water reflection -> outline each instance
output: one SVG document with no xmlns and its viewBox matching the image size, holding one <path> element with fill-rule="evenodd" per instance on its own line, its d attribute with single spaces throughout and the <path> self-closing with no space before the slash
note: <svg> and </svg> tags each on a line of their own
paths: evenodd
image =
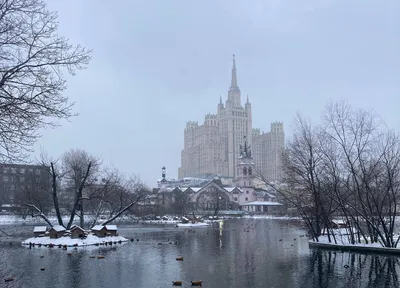
<svg viewBox="0 0 400 288">
<path fill-rule="evenodd" d="M 400 287 L 398 277 L 400 263 L 398 257 L 389 257 L 372 254 L 374 255 L 366 254 L 342 253 L 330 251 L 316 250 L 310 252 L 307 272 L 303 274 L 299 283 L 299 287 L 375 287 Z"/>
<path fill-rule="evenodd" d="M 333 251 L 309 250 L 307 239 L 299 237 L 303 232 L 284 221 L 247 219 L 227 221 L 221 224 L 215 223 L 213 227 L 197 229 L 178 229 L 166 226 L 162 227 L 140 226 L 123 228 L 120 233 L 139 240 L 114 247 L 91 247 L 71 251 L 71 256 L 61 249 L 44 247 L 31 249 L 17 246 L 6 246 L 2 249 L 9 258 L 8 263 L 11 268 L 24 272 L 24 287 L 161 287 L 170 286 L 172 280 L 183 280 L 187 288 L 192 280 L 203 280 L 204 287 L 333 287 L 399 287 L 397 274 L 399 267 L 398 258 L 375 255 L 341 253 Z M 90 258 L 91 255 L 104 255 L 105 259 Z M 184 261 L 175 261 L 176 256 L 184 256 Z"/>
</svg>

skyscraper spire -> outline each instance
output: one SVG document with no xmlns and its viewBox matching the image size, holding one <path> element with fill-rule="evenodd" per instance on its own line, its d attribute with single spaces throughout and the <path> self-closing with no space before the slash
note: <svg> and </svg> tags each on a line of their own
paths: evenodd
<svg viewBox="0 0 400 288">
<path fill-rule="evenodd" d="M 232 74 L 231 83 L 231 87 L 237 87 L 237 78 L 236 69 L 235 58 L 235 54 L 233 54 L 233 63 Z"/>
<path fill-rule="evenodd" d="M 220 104 L 223 104 L 222 99 L 222 95 L 220 95 Z"/>
</svg>

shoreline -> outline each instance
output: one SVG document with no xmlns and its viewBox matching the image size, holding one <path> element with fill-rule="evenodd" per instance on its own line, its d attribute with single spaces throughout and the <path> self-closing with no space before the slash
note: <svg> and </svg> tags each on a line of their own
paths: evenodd
<svg viewBox="0 0 400 288">
<path fill-rule="evenodd" d="M 318 248 L 316 249 L 334 250 L 338 251 L 355 252 L 369 253 L 388 254 L 399 256 L 400 256 L 400 248 L 392 248 L 376 246 L 370 246 L 363 244 L 354 244 L 356 245 L 348 244 L 337 244 L 331 243 L 317 242 L 310 240 L 309 241 L 309 249 Z"/>
<path fill-rule="evenodd" d="M 108 245 L 112 245 L 121 244 L 130 240 L 122 236 L 114 236 L 98 237 L 94 235 L 89 235 L 84 239 L 76 238 L 72 238 L 68 236 L 57 238 L 51 238 L 46 236 L 42 237 L 32 237 L 25 240 L 21 242 L 22 246 L 31 246 L 31 245 L 40 247 L 42 246 L 51 248 L 56 247 L 62 248 L 63 246 L 68 247 L 80 247 L 91 246 Z"/>
</svg>

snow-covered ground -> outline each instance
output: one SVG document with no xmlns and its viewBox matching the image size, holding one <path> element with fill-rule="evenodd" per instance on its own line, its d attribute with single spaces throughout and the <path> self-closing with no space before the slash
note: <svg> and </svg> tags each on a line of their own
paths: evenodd
<svg viewBox="0 0 400 288">
<path fill-rule="evenodd" d="M 74 239 L 67 236 L 55 239 L 48 237 L 33 237 L 25 240 L 21 243 L 24 245 L 28 245 L 31 243 L 37 245 L 41 244 L 42 245 L 54 244 L 56 246 L 61 245 L 65 245 L 70 247 L 77 246 L 85 246 L 108 243 L 110 242 L 117 243 L 127 242 L 129 240 L 124 237 L 120 236 L 116 236 L 98 237 L 94 235 L 89 234 L 86 239 Z"/>
<path fill-rule="evenodd" d="M 285 220 L 299 220 L 303 219 L 300 217 L 282 216 L 268 215 L 264 214 L 260 214 L 256 215 L 246 215 L 241 218 L 248 219 L 268 219 Z"/>
<path fill-rule="evenodd" d="M 354 249 L 361 248 L 365 250 L 369 249 L 374 251 L 393 252 L 400 253 L 400 248 L 389 248 L 383 247 L 381 243 L 368 243 L 368 244 L 364 242 L 363 238 L 361 238 L 361 243 L 351 244 L 349 234 L 349 229 L 345 228 L 339 229 L 332 229 L 335 236 L 337 243 L 334 243 L 333 237 L 331 235 L 331 244 L 327 235 L 323 235 L 318 238 L 318 242 L 312 240 L 308 241 L 312 244 L 317 244 L 318 246 L 325 245 L 330 247 L 335 246 L 343 248 Z M 356 232 L 354 228 L 353 232 Z"/>
<path fill-rule="evenodd" d="M 178 228 L 179 227 L 181 228 L 188 227 L 206 227 L 212 225 L 209 223 L 203 223 L 199 222 L 201 223 L 182 223 L 176 224 Z"/>
</svg>

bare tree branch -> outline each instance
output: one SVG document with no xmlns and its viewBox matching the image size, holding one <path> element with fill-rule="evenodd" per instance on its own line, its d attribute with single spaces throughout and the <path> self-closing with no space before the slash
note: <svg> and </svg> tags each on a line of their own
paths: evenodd
<svg viewBox="0 0 400 288">
<path fill-rule="evenodd" d="M 0 159 L 14 161 L 24 161 L 27 152 L 31 152 L 31 148 L 40 135 L 38 129 L 57 126 L 58 119 L 68 119 L 75 115 L 72 111 L 73 104 L 63 93 L 66 88 L 65 70 L 73 76 L 77 70 L 84 69 L 90 61 L 90 51 L 78 45 L 74 46 L 70 44 L 68 39 L 58 34 L 57 13 L 48 11 L 44 0 L 14 0 L 12 1 L 3 1 L 0 7 Z"/>
</svg>

